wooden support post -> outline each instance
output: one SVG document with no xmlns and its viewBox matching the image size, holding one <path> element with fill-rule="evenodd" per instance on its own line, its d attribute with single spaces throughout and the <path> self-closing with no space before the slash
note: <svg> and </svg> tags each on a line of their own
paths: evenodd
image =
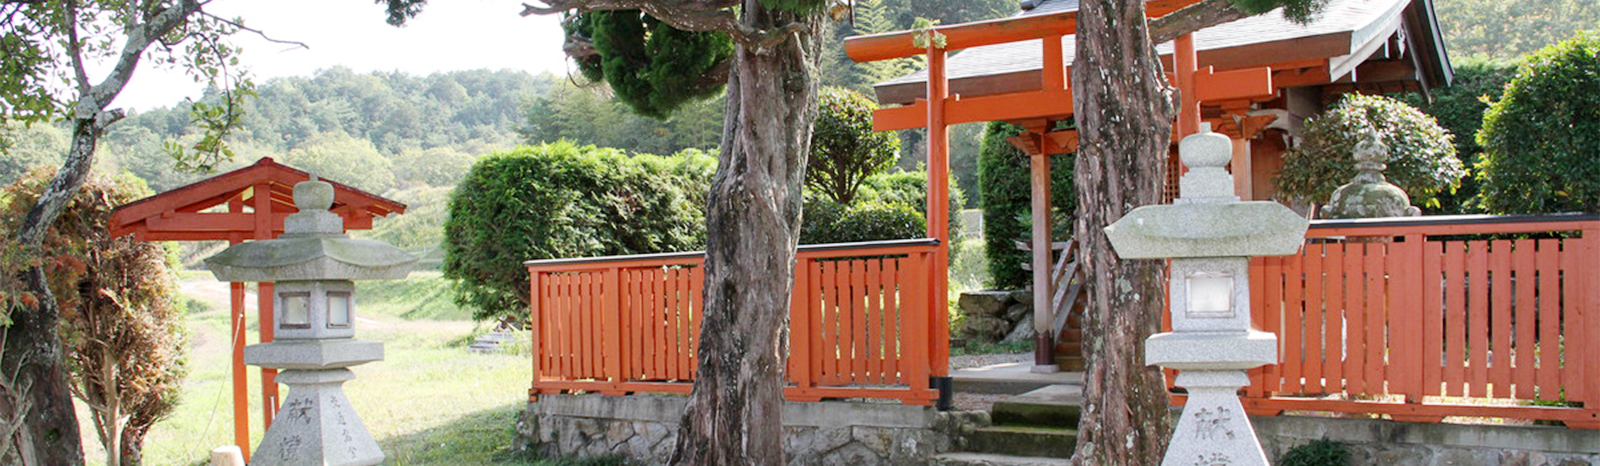
<svg viewBox="0 0 1600 466">
<path fill-rule="evenodd" d="M 1192 34 L 1185 34 L 1175 39 L 1175 47 L 1174 60 L 1176 77 L 1181 99 L 1177 129 L 1179 138 L 1199 132 L 1200 124 L 1200 104 L 1194 83 L 1196 74 L 1198 70 L 1197 57 Z"/>
<path fill-rule="evenodd" d="M 241 282 L 230 282 L 230 325 L 231 359 L 230 370 L 232 389 L 233 418 L 235 443 L 247 459 L 250 455 L 250 446 L 248 401 L 248 376 L 243 358 L 243 350 L 246 342 L 245 319 L 245 303 L 246 293 L 245 284 Z M 243 193 L 228 200 L 228 212 L 238 214 L 243 213 Z M 230 238 L 230 245 L 236 245 L 243 242 L 245 238 L 242 233 L 233 233 Z"/>
<path fill-rule="evenodd" d="M 248 412 L 248 384 L 246 368 L 243 359 L 243 351 L 245 340 L 245 301 L 246 295 L 245 284 L 241 282 L 230 282 L 230 304 L 231 372 L 234 431 L 235 443 L 248 458 L 250 443 Z"/>
<path fill-rule="evenodd" d="M 1248 201 L 1253 200 L 1253 189 L 1251 144 L 1249 139 L 1231 139 L 1233 147 L 1231 165 L 1231 172 L 1234 178 L 1236 195 L 1241 200 Z"/>
<path fill-rule="evenodd" d="M 256 240 L 273 239 L 275 226 L 270 182 L 260 182 L 253 187 L 254 213 L 253 212 L 254 232 L 252 239 Z M 274 283 L 258 283 L 258 319 L 260 342 L 266 343 L 275 340 Z M 260 379 L 262 398 L 263 429 L 269 429 L 279 407 L 279 395 L 278 386 L 275 380 L 277 370 L 263 367 L 260 372 Z"/>
<path fill-rule="evenodd" d="M 1052 231 L 1051 227 L 1050 154 L 1045 151 L 1030 155 L 1031 189 L 1033 304 L 1034 311 L 1033 326 L 1036 340 L 1034 372 L 1056 372 L 1053 350 L 1056 335 L 1052 335 L 1054 320 L 1052 304 L 1052 295 L 1055 289 L 1051 279 L 1053 261 L 1051 255 Z"/>
<path fill-rule="evenodd" d="M 945 111 L 949 93 L 945 50 L 930 46 L 928 50 L 928 100 L 929 104 L 928 131 L 928 171 L 927 228 L 929 236 L 940 241 L 932 260 L 932 276 L 928 282 L 930 292 L 928 322 L 931 331 L 930 354 L 933 376 L 948 376 L 949 327 L 948 322 L 948 256 L 950 248 L 949 225 L 949 145 Z"/>
</svg>

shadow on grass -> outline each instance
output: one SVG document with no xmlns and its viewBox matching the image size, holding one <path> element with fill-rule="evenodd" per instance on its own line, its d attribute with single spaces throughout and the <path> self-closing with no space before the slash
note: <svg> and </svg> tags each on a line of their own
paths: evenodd
<svg viewBox="0 0 1600 466">
<path fill-rule="evenodd" d="M 627 463 L 617 457 L 571 458 L 542 458 L 530 452 L 519 452 L 512 449 L 515 442 L 515 422 L 525 404 L 511 403 L 499 407 L 465 414 L 446 424 L 408 434 L 381 439 L 379 443 L 386 456 L 384 464 L 393 466 L 408 465 L 469 465 L 538 466 L 619 466 Z"/>
</svg>

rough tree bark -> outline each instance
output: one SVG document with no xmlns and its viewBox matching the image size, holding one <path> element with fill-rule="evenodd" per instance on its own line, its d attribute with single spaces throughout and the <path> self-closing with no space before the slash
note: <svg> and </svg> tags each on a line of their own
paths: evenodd
<svg viewBox="0 0 1600 466">
<path fill-rule="evenodd" d="M 1143 2 L 1139 0 L 1083 0 L 1079 14 L 1073 79 L 1075 120 L 1082 145 L 1076 161 L 1075 186 L 1079 195 L 1077 230 L 1087 256 L 1089 303 L 1085 312 L 1086 392 L 1074 459 L 1076 464 L 1100 466 L 1124 465 L 1143 466 L 1160 464 L 1170 436 L 1169 403 L 1160 370 L 1144 365 L 1143 339 L 1159 330 L 1164 306 L 1163 282 L 1166 274 L 1162 262 L 1119 260 L 1102 229 L 1137 206 L 1159 203 L 1169 149 L 1171 129 L 1176 112 L 1176 91 L 1167 85 L 1155 49 L 1148 36 Z"/>
<path fill-rule="evenodd" d="M 740 21 L 751 30 L 792 30 L 792 38 L 760 51 L 741 44 L 734 53 L 720 163 L 708 196 L 705 298 L 696 381 L 680 426 L 672 465 L 784 465 L 782 414 L 782 380 L 786 364 L 789 302 L 801 212 L 801 189 L 817 102 L 816 70 L 822 17 L 795 14 L 764 7 L 756 0 L 745 0 Z"/>
</svg>

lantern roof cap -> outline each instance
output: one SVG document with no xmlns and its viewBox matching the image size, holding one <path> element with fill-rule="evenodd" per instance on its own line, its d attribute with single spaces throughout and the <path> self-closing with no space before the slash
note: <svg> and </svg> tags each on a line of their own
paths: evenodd
<svg viewBox="0 0 1600 466">
<path fill-rule="evenodd" d="M 334 190 L 331 184 L 312 176 L 309 180 L 296 184 L 293 189 L 295 205 L 302 210 L 285 218 L 285 233 L 277 239 L 255 241 L 236 244 L 204 261 L 218 280 L 236 282 L 245 281 L 268 282 L 305 280 L 399 279 L 407 275 L 418 258 L 394 246 L 380 241 L 353 239 L 343 233 L 343 218 L 326 210 L 332 205 Z"/>
</svg>

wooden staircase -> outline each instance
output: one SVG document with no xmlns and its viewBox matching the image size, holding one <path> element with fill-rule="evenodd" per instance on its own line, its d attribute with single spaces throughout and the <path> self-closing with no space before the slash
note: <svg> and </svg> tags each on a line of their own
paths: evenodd
<svg viewBox="0 0 1600 466">
<path fill-rule="evenodd" d="M 1052 327 L 1055 361 L 1062 371 L 1077 372 L 1085 371 L 1086 366 L 1082 351 L 1083 339 L 1081 321 L 1082 312 L 1087 303 L 1086 279 L 1078 240 L 1052 243 L 1052 251 L 1060 251 L 1052 267 L 1051 280 L 1055 287 L 1051 294 L 1054 319 Z M 1026 252 L 1031 249 L 1025 242 L 1020 241 L 1015 245 Z M 1023 263 L 1024 269 L 1031 270 L 1031 264 Z"/>
</svg>

